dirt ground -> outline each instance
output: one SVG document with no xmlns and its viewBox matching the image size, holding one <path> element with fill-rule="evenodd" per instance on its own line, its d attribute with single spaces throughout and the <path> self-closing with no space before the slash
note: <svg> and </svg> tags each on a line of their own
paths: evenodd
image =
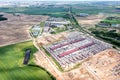
<svg viewBox="0 0 120 80">
<path fill-rule="evenodd" d="M 13 44 L 15 43 L 24 41 L 29 40 L 31 39 L 29 33 L 29 28 L 33 25 L 38 24 L 42 21 L 45 21 L 48 17 L 49 16 L 34 15 L 28 15 L 20 14 L 20 16 L 18 16 L 11 14 L 4 13 L 0 13 L 1 14 L 5 15 L 3 16 L 9 19 L 5 21 L 0 21 L 0 46 L 8 45 L 9 44 Z"/>
<path fill-rule="evenodd" d="M 86 69 L 84 69 L 82 65 L 80 66 L 78 67 L 80 68 L 75 69 L 70 71 L 64 72 L 59 71 L 57 67 L 54 63 L 55 62 L 51 62 L 53 61 L 49 59 L 51 58 L 48 58 L 45 54 L 44 56 L 45 53 L 40 51 L 36 53 L 35 56 L 35 63 L 40 66 L 41 66 L 51 73 L 53 75 L 56 77 L 56 80 L 95 80 L 92 75 L 88 73 Z"/>
<path fill-rule="evenodd" d="M 37 39 L 38 44 L 39 42 L 39 45 L 45 45 L 52 44 L 54 42 L 61 40 L 67 36 L 69 32 L 61 32 L 63 33 L 55 34 L 46 34 L 42 36 L 39 36 Z"/>
<path fill-rule="evenodd" d="M 103 14 L 100 14 L 96 15 L 91 15 L 87 17 L 76 17 L 77 20 L 79 24 L 83 27 L 88 28 L 96 26 L 94 25 L 96 24 L 107 17 L 107 16 Z"/>
<path fill-rule="evenodd" d="M 51 59 L 47 56 L 45 52 L 41 50 L 42 51 L 37 52 L 35 55 L 35 63 L 43 67 L 53 75 L 56 77 L 56 80 L 116 80 L 119 79 L 119 76 L 113 77 L 113 74 L 111 74 L 110 69 L 113 69 L 110 67 L 115 67 L 110 65 L 113 65 L 119 64 L 119 58 L 120 57 L 115 54 L 109 53 L 109 56 L 108 54 L 104 54 L 104 52 L 109 51 L 111 51 L 115 53 L 115 50 L 111 49 L 108 50 L 106 50 L 100 53 L 97 54 L 99 55 L 96 55 L 88 59 L 90 61 L 96 64 L 99 61 L 100 61 L 104 60 L 103 61 L 104 62 L 100 62 L 99 65 L 96 66 L 95 64 L 95 66 L 96 67 L 91 69 L 91 70 L 95 70 L 94 69 L 98 71 L 96 72 L 100 71 L 98 72 L 100 73 L 96 73 L 96 74 L 95 76 L 93 71 L 91 74 L 91 71 L 90 73 L 88 68 L 87 70 L 86 62 L 88 62 L 89 65 L 90 63 L 88 61 L 83 62 L 78 68 L 68 71 L 63 72 L 59 71 L 57 67 Z M 101 78 L 105 77 L 105 79 L 98 79 L 96 78 L 96 75 L 100 77 L 103 77 Z M 101 58 L 102 60 L 95 60 L 94 61 L 92 60 L 97 58 Z M 105 66 L 102 64 L 106 64 L 106 62 L 107 61 L 111 64 L 105 65 Z M 113 63 L 112 64 L 109 62 L 108 60 L 111 60 Z M 118 62 L 115 62 L 114 64 L 115 59 L 114 61 L 115 58 Z M 102 67 L 104 66 L 105 68 L 106 67 L 108 68 L 103 69 Z M 111 54 L 112 56 L 113 57 L 115 57 L 113 59 L 112 57 L 111 59 Z M 108 56 L 108 58 L 106 59 L 106 56 Z M 99 70 L 96 69 L 98 68 L 101 70 Z M 98 75 L 99 74 L 101 74 L 101 76 Z M 91 64 L 93 67 L 94 65 Z M 105 62 L 104 59 L 105 60 L 106 60 Z M 89 68 L 89 66 L 87 67 Z M 116 55 L 114 56 L 113 55 Z"/>
</svg>

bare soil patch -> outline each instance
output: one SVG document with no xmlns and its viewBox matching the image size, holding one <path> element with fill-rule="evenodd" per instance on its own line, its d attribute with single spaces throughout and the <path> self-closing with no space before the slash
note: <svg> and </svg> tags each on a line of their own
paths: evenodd
<svg viewBox="0 0 120 80">
<path fill-rule="evenodd" d="M 90 27 L 94 27 L 95 25 L 95 24 L 99 23 L 99 22 L 107 17 L 107 16 L 103 14 L 99 14 L 97 15 L 91 15 L 87 17 L 76 17 L 77 20 L 79 24 L 83 27 L 90 28 Z"/>
<path fill-rule="evenodd" d="M 38 24 L 42 21 L 45 21 L 48 17 L 49 16 L 35 15 L 28 15 L 20 14 L 20 16 L 18 16 L 11 14 L 4 13 L 0 13 L 1 14 L 5 15 L 3 16 L 9 19 L 5 21 L 0 21 L 0 46 L 2 46 L 15 43 L 20 42 L 27 40 L 30 40 L 31 39 L 29 33 L 29 28 L 33 25 Z"/>
<path fill-rule="evenodd" d="M 61 32 L 63 33 L 55 34 L 50 34 L 38 37 L 37 40 L 37 41 L 39 44 L 40 45 L 47 45 L 57 41 L 61 40 L 67 36 L 69 32 Z"/>
<path fill-rule="evenodd" d="M 97 79 L 95 80 L 120 80 L 120 73 L 119 75 L 120 69 L 118 68 L 120 68 L 119 64 L 120 66 L 120 57 L 119 59 L 120 55 L 119 51 L 118 51 L 114 49 L 108 49 L 106 50 L 101 52 L 97 54 L 92 57 L 86 62 L 82 65 L 84 65 L 84 68 L 87 68 L 85 69 Z"/>
</svg>

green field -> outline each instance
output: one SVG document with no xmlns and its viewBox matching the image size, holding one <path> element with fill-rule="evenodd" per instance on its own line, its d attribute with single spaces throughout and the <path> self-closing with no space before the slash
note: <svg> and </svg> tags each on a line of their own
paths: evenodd
<svg viewBox="0 0 120 80">
<path fill-rule="evenodd" d="M 0 80 L 55 80 L 55 78 L 48 72 L 44 69 L 36 65 L 35 64 L 33 61 L 33 53 L 34 53 L 38 50 L 33 46 L 32 41 L 26 41 L 28 42 L 19 43 L 15 44 L 2 47 L 0 47 Z M 31 55 L 30 62 L 29 60 L 29 65 L 23 65 L 24 53 L 27 48 L 30 48 L 32 52 Z"/>
<path fill-rule="evenodd" d="M 95 36 L 100 38 L 118 47 L 120 47 L 120 33 L 112 32 L 108 31 L 107 29 L 101 28 L 90 28 L 89 31 L 90 29 L 91 33 L 95 35 Z"/>
<path fill-rule="evenodd" d="M 68 8 L 62 7 L 43 7 L 45 8 L 41 7 L 11 7 L 9 8 L 0 8 L 0 12 L 13 13 L 21 13 L 33 15 L 42 15 L 40 14 L 44 15 L 48 15 L 54 17 L 63 17 L 66 13 L 68 10 Z M 101 12 L 106 13 L 116 13 L 114 12 L 109 12 L 115 9 L 114 8 L 103 6 L 103 8 L 99 8 L 98 6 L 94 6 L 88 5 L 90 6 L 86 5 L 72 5 L 73 9 L 72 7 L 72 12 L 76 14 L 79 13 L 77 14 L 82 13 L 94 14 L 103 13 Z"/>
<path fill-rule="evenodd" d="M 120 20 L 108 20 L 106 19 L 101 22 L 112 24 L 120 24 Z"/>
</svg>

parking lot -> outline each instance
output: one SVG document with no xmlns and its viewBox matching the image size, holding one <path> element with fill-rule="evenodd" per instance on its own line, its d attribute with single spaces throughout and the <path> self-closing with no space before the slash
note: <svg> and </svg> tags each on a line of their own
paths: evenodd
<svg viewBox="0 0 120 80">
<path fill-rule="evenodd" d="M 103 42 L 92 37 L 90 37 L 80 32 L 76 32 L 78 31 L 69 33 L 69 35 L 65 38 L 62 40 L 49 45 L 43 47 L 57 60 L 57 61 L 61 66 L 62 68 L 66 69 L 70 67 L 72 67 L 76 64 L 81 62 L 89 57 L 106 49 L 112 48 L 110 44 Z"/>
</svg>

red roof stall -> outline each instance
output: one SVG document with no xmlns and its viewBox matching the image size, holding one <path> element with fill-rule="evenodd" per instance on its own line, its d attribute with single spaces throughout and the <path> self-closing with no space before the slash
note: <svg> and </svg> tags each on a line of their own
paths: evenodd
<svg viewBox="0 0 120 80">
<path fill-rule="evenodd" d="M 74 49 L 64 52 L 63 53 L 59 55 L 59 57 L 63 57 L 72 53 L 82 49 L 93 45 L 96 44 L 92 42 L 92 43 L 87 44 Z"/>
<path fill-rule="evenodd" d="M 76 40 L 63 44 L 60 44 L 51 48 L 53 50 L 67 45 L 81 41 L 85 40 L 85 38 L 80 39 Z"/>
</svg>

